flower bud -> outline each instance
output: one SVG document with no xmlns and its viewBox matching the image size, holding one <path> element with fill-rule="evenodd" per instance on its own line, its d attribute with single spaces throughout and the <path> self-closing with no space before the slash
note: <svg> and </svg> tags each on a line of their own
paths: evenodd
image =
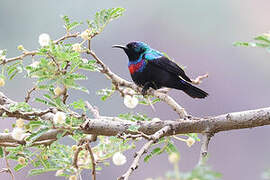
<svg viewBox="0 0 270 180">
<path fill-rule="evenodd" d="M 47 155 L 43 155 L 42 159 L 43 157 L 43 160 L 48 160 L 48 156 Z"/>
<path fill-rule="evenodd" d="M 194 138 L 189 137 L 186 141 L 187 146 L 190 147 L 195 143 L 195 142 Z"/>
<path fill-rule="evenodd" d="M 74 145 L 70 148 L 74 151 L 76 151 L 78 148 L 78 146 L 76 145 Z"/>
<path fill-rule="evenodd" d="M 69 177 L 69 180 L 77 180 L 77 176 L 75 175 L 73 175 Z"/>
<path fill-rule="evenodd" d="M 5 80 L 2 78 L 0 78 L 0 87 L 3 87 L 5 84 Z"/>
<path fill-rule="evenodd" d="M 25 47 L 24 49 L 23 45 L 20 45 L 16 48 L 20 51 L 25 51 Z"/>
<path fill-rule="evenodd" d="M 18 163 L 21 165 L 25 165 L 26 161 L 25 158 L 20 156 L 18 159 Z"/>
<path fill-rule="evenodd" d="M 63 89 L 61 87 L 57 86 L 54 90 L 54 94 L 57 96 L 59 96 L 63 94 Z"/>
</svg>

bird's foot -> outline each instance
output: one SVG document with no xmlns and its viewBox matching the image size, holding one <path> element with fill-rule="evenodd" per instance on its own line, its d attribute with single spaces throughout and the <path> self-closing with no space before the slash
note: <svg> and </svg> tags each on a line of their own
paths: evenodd
<svg viewBox="0 0 270 180">
<path fill-rule="evenodd" d="M 143 88 L 141 92 L 141 93 L 144 97 L 147 93 L 147 91 L 148 89 Z"/>
</svg>

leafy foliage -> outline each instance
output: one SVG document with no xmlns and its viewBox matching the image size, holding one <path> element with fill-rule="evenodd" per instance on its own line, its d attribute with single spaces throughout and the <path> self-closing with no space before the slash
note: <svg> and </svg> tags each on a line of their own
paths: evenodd
<svg viewBox="0 0 270 180">
<path fill-rule="evenodd" d="M 35 90 L 40 92 L 35 99 L 36 102 L 44 104 L 48 108 L 53 108 L 53 112 L 56 111 L 64 113 L 65 119 L 60 123 L 54 122 L 54 117 L 49 121 L 45 121 L 34 115 L 34 120 L 29 121 L 21 126 L 25 134 L 24 143 L 16 147 L 0 148 L 0 157 L 4 157 L 4 150 L 8 152 L 6 158 L 19 162 L 13 169 L 18 171 L 27 166 L 31 165 L 34 168 L 29 171 L 29 176 L 37 175 L 48 172 L 62 170 L 60 176 L 69 177 L 72 175 L 77 175 L 85 169 L 93 169 L 89 152 L 79 143 L 89 137 L 80 130 L 80 126 L 84 121 L 84 115 L 87 111 L 85 103 L 83 99 L 65 101 L 71 89 L 79 90 L 89 94 L 88 88 L 81 86 L 80 81 L 88 78 L 84 71 L 93 72 L 100 70 L 99 64 L 94 59 L 82 59 L 82 53 L 89 53 L 90 47 L 83 47 L 78 51 L 73 45 L 60 40 L 61 41 L 50 41 L 49 45 L 40 47 L 32 56 L 32 62 L 26 64 L 20 59 L 11 63 L 4 63 L 7 51 L 0 51 L 0 61 L 2 63 L 2 72 L 0 77 L 4 79 L 7 77 L 11 80 L 19 73 L 25 73 L 25 77 L 34 80 Z M 96 169 L 101 170 L 101 165 L 109 165 L 109 159 L 117 152 L 122 152 L 136 147 L 134 140 L 123 140 L 115 136 L 107 137 L 98 135 L 96 144 L 91 148 L 98 163 Z M 125 10 L 124 8 L 111 8 L 109 9 L 104 9 L 96 13 L 92 21 L 87 21 L 90 39 L 102 32 L 108 23 L 122 15 Z M 173 142 L 171 138 L 162 138 L 152 146 L 153 150 L 145 156 L 144 161 L 149 162 L 151 158 L 163 153 L 171 154 L 175 153 L 179 154 L 178 150 Z M 118 117 L 127 121 L 136 122 L 152 120 L 148 116 L 138 113 L 134 114 L 130 113 L 119 114 Z M 60 130 L 55 139 L 51 139 L 48 146 L 34 144 L 38 139 L 54 130 Z M 62 16 L 67 35 L 70 35 L 72 30 L 84 23 L 73 21 L 67 16 Z M 34 110 L 28 103 L 21 102 L 14 105 L 9 106 L 9 111 L 14 112 L 18 111 L 23 112 L 30 112 Z M 96 93 L 101 96 L 101 100 L 106 101 L 116 91 L 116 87 L 112 86 L 111 88 L 102 89 Z M 139 103 L 145 105 L 153 105 L 161 100 L 153 97 L 145 97 L 135 94 L 134 96 L 139 99 Z M 73 159 L 78 148 L 83 149 L 78 154 L 78 168 L 74 168 Z M 72 139 L 73 145 L 61 144 L 58 140 L 63 138 Z M 128 127 L 130 131 L 137 132 L 141 126 L 139 124 Z M 187 134 L 186 136 L 199 140 L 196 134 Z M 86 42 L 85 38 L 79 43 L 75 43 L 81 47 Z M 72 110 L 83 112 L 80 117 Z M 29 52 L 22 47 L 18 48 L 25 53 Z M 205 168 L 203 172 L 211 173 Z M 203 170 L 196 170 L 197 174 Z M 18 161 L 23 158 L 23 162 Z"/>
<path fill-rule="evenodd" d="M 88 26 L 91 30 L 91 34 L 90 37 L 92 37 L 96 35 L 97 34 L 101 33 L 109 22 L 113 20 L 118 18 L 118 17 L 122 16 L 122 15 L 125 10 L 124 8 L 112 8 L 108 9 L 104 9 L 100 11 L 95 14 L 94 20 L 90 21 L 88 20 L 87 22 Z"/>
<path fill-rule="evenodd" d="M 241 42 L 239 41 L 234 43 L 235 46 L 253 47 L 258 47 L 265 48 L 269 53 L 270 51 L 270 34 L 268 33 L 264 33 L 266 34 L 260 35 L 255 37 L 253 42 Z"/>
</svg>

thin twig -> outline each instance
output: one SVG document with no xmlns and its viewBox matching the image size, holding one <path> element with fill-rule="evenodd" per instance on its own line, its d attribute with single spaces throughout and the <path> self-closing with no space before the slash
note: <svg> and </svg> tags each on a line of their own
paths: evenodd
<svg viewBox="0 0 270 180">
<path fill-rule="evenodd" d="M 28 91 L 26 97 L 25 98 L 25 102 L 28 103 L 30 99 L 31 93 L 35 91 L 36 90 L 36 86 L 33 87 L 33 88 Z"/>
<path fill-rule="evenodd" d="M 209 76 L 207 72 L 206 74 L 199 76 L 195 79 L 192 79 L 192 84 L 199 85 L 199 84 L 203 82 L 201 81 Z"/>
<path fill-rule="evenodd" d="M 92 166 L 92 180 L 96 180 L 96 162 L 94 156 L 94 155 L 90 146 L 89 141 L 87 144 L 86 142 L 85 148 L 86 146 L 86 151 L 87 149 L 90 155 Z"/>
<path fill-rule="evenodd" d="M 134 159 L 131 165 L 125 174 L 118 178 L 118 180 L 128 180 L 130 175 L 131 175 L 133 171 L 137 169 L 139 165 L 139 161 L 143 154 L 147 153 L 148 150 L 151 146 L 153 144 L 160 138 L 165 134 L 171 130 L 172 128 L 169 126 L 165 126 L 165 127 L 161 129 L 154 134 L 152 136 L 152 140 L 148 141 L 135 155 Z"/>
<path fill-rule="evenodd" d="M 208 154 L 208 147 L 211 137 L 215 134 L 211 133 L 203 133 L 202 136 L 202 143 L 201 148 L 199 162 L 198 160 L 198 165 L 202 165 L 204 162 L 204 161 Z"/>
<path fill-rule="evenodd" d="M 73 165 L 77 170 L 78 168 L 78 161 L 79 153 L 83 150 L 82 146 L 77 145 L 79 146 L 78 147 L 74 153 L 73 160 L 72 166 Z"/>
<path fill-rule="evenodd" d="M 4 152 L 4 157 L 6 164 L 7 168 L 6 168 L 8 173 L 11 175 L 12 180 L 15 180 L 15 177 L 12 171 L 9 163 L 7 158 L 8 152 L 7 152 L 5 147 L 3 148 Z"/>
</svg>

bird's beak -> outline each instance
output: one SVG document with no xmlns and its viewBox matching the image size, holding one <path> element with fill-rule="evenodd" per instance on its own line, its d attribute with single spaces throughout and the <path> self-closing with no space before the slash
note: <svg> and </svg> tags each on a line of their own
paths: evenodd
<svg viewBox="0 0 270 180">
<path fill-rule="evenodd" d="M 112 48 L 120 48 L 124 50 L 128 49 L 127 48 L 126 46 L 118 45 L 113 45 Z"/>
</svg>

